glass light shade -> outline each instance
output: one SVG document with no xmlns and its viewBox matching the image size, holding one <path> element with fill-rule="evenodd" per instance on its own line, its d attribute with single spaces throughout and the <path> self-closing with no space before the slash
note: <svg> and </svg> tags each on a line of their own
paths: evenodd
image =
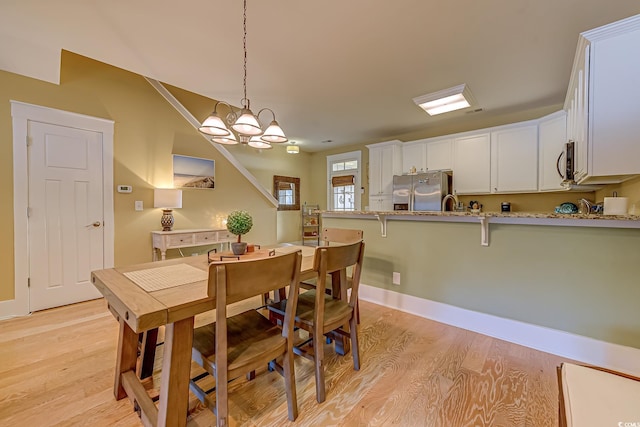
<svg viewBox="0 0 640 427">
<path fill-rule="evenodd" d="M 270 149 L 273 147 L 267 142 L 262 141 L 258 136 L 254 136 L 249 140 L 248 145 L 254 148 L 263 149 Z"/>
<path fill-rule="evenodd" d="M 288 141 L 288 140 L 283 131 L 276 120 L 273 120 L 265 131 L 261 138 L 264 141 L 271 143 L 283 143 Z"/>
<path fill-rule="evenodd" d="M 233 130 L 241 134 L 248 135 L 252 136 L 261 135 L 263 132 L 257 119 L 250 109 L 243 108 L 240 115 L 236 121 L 232 126 Z"/>
<path fill-rule="evenodd" d="M 294 145 L 289 145 L 288 147 L 287 145 L 286 152 L 289 154 L 298 154 L 299 152 L 299 147 Z"/>
<path fill-rule="evenodd" d="M 198 127 L 199 131 L 208 135 L 217 136 L 226 136 L 231 134 L 231 133 L 220 116 L 219 117 L 215 111 L 209 116 L 208 116 L 199 128 Z"/>
<path fill-rule="evenodd" d="M 178 208 L 182 208 L 182 190 L 176 189 L 154 189 L 154 208 L 164 208 L 169 209 Z"/>
<path fill-rule="evenodd" d="M 224 136 L 214 136 L 211 140 L 214 142 L 225 145 L 233 145 L 238 144 L 238 141 L 233 133 L 228 134 L 230 135 Z"/>
</svg>

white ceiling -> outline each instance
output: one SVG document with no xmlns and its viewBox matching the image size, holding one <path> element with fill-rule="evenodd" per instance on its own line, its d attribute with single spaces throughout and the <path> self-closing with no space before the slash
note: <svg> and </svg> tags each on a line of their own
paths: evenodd
<svg viewBox="0 0 640 427">
<path fill-rule="evenodd" d="M 272 108 L 290 140 L 298 141 L 304 151 L 318 151 L 343 145 L 392 139 L 407 133 L 436 129 L 454 121 L 477 120 L 479 114 L 489 118 L 563 103 L 579 32 L 640 13 L 639 0 L 414 0 L 248 0 L 248 95 L 254 112 L 264 107 Z M 64 49 L 238 106 L 242 97 L 242 0 L 134 0 L 62 0 L 58 1 L 0 0 L 0 68 L 53 82 L 59 78 L 59 50 Z M 463 83 L 468 84 L 483 112 L 430 118 L 412 102 L 413 97 Z"/>
</svg>

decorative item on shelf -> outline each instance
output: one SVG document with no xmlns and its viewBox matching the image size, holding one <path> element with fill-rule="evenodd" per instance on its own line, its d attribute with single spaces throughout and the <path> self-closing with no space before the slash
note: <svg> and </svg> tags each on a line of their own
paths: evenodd
<svg viewBox="0 0 640 427">
<path fill-rule="evenodd" d="M 470 212 L 475 213 L 480 213 L 482 208 L 482 204 L 481 204 L 477 201 L 470 201 L 469 204 L 469 208 Z"/>
<path fill-rule="evenodd" d="M 574 214 L 578 213 L 578 208 L 575 204 L 567 202 L 565 202 L 555 208 L 555 213 L 566 214 Z"/>
<path fill-rule="evenodd" d="M 238 237 L 237 242 L 231 243 L 232 252 L 236 255 L 241 255 L 245 253 L 247 248 L 247 242 L 241 242 L 241 236 L 249 232 L 253 225 L 252 218 L 250 214 L 244 210 L 232 211 L 228 216 L 226 226 L 227 230 Z"/>
<path fill-rule="evenodd" d="M 177 208 L 182 208 L 182 190 L 174 189 L 154 189 L 154 208 L 162 208 L 163 212 L 161 219 L 162 231 L 171 231 L 174 224 L 174 218 L 172 214 L 172 209 Z"/>
<path fill-rule="evenodd" d="M 247 46 L 246 42 L 247 36 L 247 1 L 244 0 L 243 26 L 244 34 L 243 39 L 244 61 L 243 97 L 241 101 L 242 109 L 236 112 L 231 105 L 222 101 L 216 102 L 213 112 L 205 120 L 199 128 L 200 132 L 212 136 L 212 141 L 217 143 L 230 145 L 239 143 L 246 144 L 252 147 L 262 149 L 270 149 L 272 143 L 284 143 L 288 140 L 276 119 L 273 110 L 266 108 L 261 109 L 255 116 L 250 108 L 250 102 L 247 96 Z M 265 110 L 272 113 L 272 120 L 267 128 L 263 130 L 259 120 L 260 114 Z M 218 113 L 217 108 L 219 104 L 226 105 L 229 111 L 223 119 Z M 235 134 L 226 125 L 230 125 Z"/>
</svg>

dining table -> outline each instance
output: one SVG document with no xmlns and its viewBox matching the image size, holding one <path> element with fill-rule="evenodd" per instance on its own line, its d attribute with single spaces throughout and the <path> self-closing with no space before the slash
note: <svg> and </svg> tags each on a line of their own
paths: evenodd
<svg viewBox="0 0 640 427">
<path fill-rule="evenodd" d="M 195 316 L 213 309 L 216 301 L 207 293 L 208 267 L 211 261 L 219 262 L 232 261 L 238 258 L 230 253 L 201 255 L 92 271 L 92 282 L 105 298 L 109 309 L 119 323 L 119 331 L 114 384 L 114 394 L 117 401 L 127 396 L 139 412 L 142 423 L 146 426 L 185 426 L 187 422 L 192 342 Z M 157 408 L 137 373 L 139 333 L 155 330 L 161 326 L 165 327 L 164 346 L 161 369 Z M 317 276 L 314 266 L 315 247 L 291 245 L 276 245 L 259 249 L 238 257 L 242 259 L 259 259 L 278 253 L 302 251 L 302 258 L 300 280 L 309 280 Z"/>
</svg>

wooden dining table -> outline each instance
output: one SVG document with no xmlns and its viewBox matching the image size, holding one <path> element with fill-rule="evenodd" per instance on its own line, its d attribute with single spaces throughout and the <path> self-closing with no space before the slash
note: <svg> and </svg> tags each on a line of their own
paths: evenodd
<svg viewBox="0 0 640 427">
<path fill-rule="evenodd" d="M 109 309 L 119 323 L 119 333 L 114 386 L 114 394 L 117 400 L 128 396 L 135 408 L 139 409 L 141 420 L 145 426 L 185 426 L 187 418 L 192 342 L 195 316 L 216 307 L 214 299 L 207 294 L 208 259 L 219 261 L 219 253 L 92 271 L 92 282 L 105 298 Z M 164 351 L 162 360 L 158 408 L 154 403 L 141 381 L 136 374 L 136 365 L 138 357 L 138 337 L 140 333 L 156 329 L 165 325 Z M 273 249 L 277 254 L 301 250 L 303 254 L 300 280 L 310 280 L 318 275 L 313 271 L 315 248 L 292 245 L 283 245 L 276 247 L 260 249 L 241 256 L 242 259 L 257 259 L 267 257 Z M 223 258 L 230 261 L 236 258 Z"/>
</svg>

